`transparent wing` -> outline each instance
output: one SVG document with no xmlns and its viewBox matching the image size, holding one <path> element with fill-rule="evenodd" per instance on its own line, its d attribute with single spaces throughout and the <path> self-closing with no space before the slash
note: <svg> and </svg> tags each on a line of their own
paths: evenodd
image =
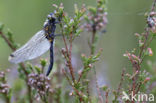
<svg viewBox="0 0 156 103">
<path fill-rule="evenodd" d="M 40 30 L 42 31 L 37 32 L 27 43 L 20 48 L 14 52 L 9 56 L 9 61 L 13 63 L 18 63 L 23 62 L 27 60 L 30 60 L 42 55 L 44 53 L 48 50 L 49 50 L 50 46 L 50 42 L 45 38 L 45 34 L 44 30 Z"/>
</svg>

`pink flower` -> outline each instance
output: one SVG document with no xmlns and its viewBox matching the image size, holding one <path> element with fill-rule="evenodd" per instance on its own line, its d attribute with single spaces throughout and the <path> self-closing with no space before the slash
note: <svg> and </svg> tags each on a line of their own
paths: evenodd
<svg viewBox="0 0 156 103">
<path fill-rule="evenodd" d="M 150 77 L 146 77 L 144 81 L 144 83 L 147 83 L 150 79 Z"/>
<path fill-rule="evenodd" d="M 151 48 L 148 48 L 148 50 L 149 56 L 153 56 L 153 52 Z"/>
</svg>

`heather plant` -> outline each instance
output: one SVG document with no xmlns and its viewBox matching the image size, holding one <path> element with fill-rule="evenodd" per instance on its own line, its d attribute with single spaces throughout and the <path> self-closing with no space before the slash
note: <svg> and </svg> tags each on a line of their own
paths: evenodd
<svg viewBox="0 0 156 103">
<path fill-rule="evenodd" d="M 151 60 L 146 61 L 145 57 L 149 56 L 153 56 L 153 52 L 150 46 L 151 42 L 155 39 L 156 31 L 156 17 L 155 6 L 156 0 L 153 3 L 152 8 L 145 16 L 147 23 L 146 22 L 145 32 L 141 33 L 136 33 L 135 35 L 138 39 L 138 46 L 131 51 L 127 51 L 124 55 L 130 62 L 131 68 L 125 67 L 121 72 L 121 78 L 118 85 L 116 90 L 112 90 L 109 86 L 105 85 L 103 86 L 99 86 L 98 83 L 95 63 L 99 62 L 102 52 L 102 48 L 98 48 L 97 43 L 100 37 L 99 33 L 106 31 L 106 27 L 108 23 L 107 18 L 107 0 L 97 0 L 96 7 L 86 6 L 84 4 L 79 8 L 75 3 L 74 8 L 74 12 L 73 16 L 69 16 L 67 12 L 63 9 L 65 8 L 62 3 L 59 5 L 53 4 L 55 11 L 53 12 L 59 23 L 56 25 L 60 32 L 62 41 L 61 43 L 56 43 L 55 50 L 55 61 L 52 73 L 48 76 L 45 75 L 45 70 L 47 69 L 48 63 L 46 58 L 42 58 L 39 63 L 34 64 L 29 62 L 25 62 L 18 64 L 18 81 L 23 81 L 20 83 L 12 82 L 12 84 L 8 84 L 8 74 L 7 76 L 9 70 L 0 72 L 0 95 L 6 103 L 68 103 L 72 102 L 73 103 L 138 103 L 137 101 L 128 99 L 123 100 L 122 96 L 124 95 L 123 92 L 129 94 L 130 98 L 137 94 L 141 92 L 146 93 L 153 93 L 156 97 L 155 86 L 156 82 L 155 73 L 155 65 Z M 88 42 L 89 52 L 91 53 L 85 54 L 81 54 L 81 58 L 82 66 L 81 68 L 74 67 L 73 62 L 74 55 L 73 54 L 73 48 L 76 44 L 75 43 L 76 38 L 78 40 L 82 33 L 86 34 L 85 30 L 89 35 Z M 0 35 L 8 45 L 13 52 L 20 46 L 15 41 L 13 37 L 13 33 L 9 30 L 8 32 L 4 33 L 4 26 L 2 23 L 0 26 Z M 91 90 L 90 86 L 91 78 L 95 78 L 96 82 L 96 87 L 92 87 L 97 89 L 97 95 L 91 94 Z M 93 77 L 87 75 L 91 72 L 93 72 L 95 76 Z M 143 63 L 148 65 L 147 68 L 142 68 Z M 147 103 L 144 99 L 141 102 Z M 23 96 L 21 92 L 26 93 Z M 129 68 L 133 71 L 128 71 Z M 133 95 L 130 94 L 133 92 Z M 21 97 L 18 96 L 21 94 Z"/>
</svg>

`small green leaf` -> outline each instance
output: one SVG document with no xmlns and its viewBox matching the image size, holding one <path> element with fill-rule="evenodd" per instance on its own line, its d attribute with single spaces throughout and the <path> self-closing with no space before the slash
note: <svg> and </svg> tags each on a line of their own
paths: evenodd
<svg viewBox="0 0 156 103">
<path fill-rule="evenodd" d="M 89 11 L 93 13 L 95 16 L 96 12 L 96 8 L 94 7 L 88 7 Z"/>
<path fill-rule="evenodd" d="M 46 66 L 47 62 L 45 59 L 41 59 L 40 62 L 41 66 L 44 67 Z"/>
<path fill-rule="evenodd" d="M 40 68 L 36 66 L 34 66 L 35 70 L 40 74 L 41 72 L 41 68 Z"/>
</svg>

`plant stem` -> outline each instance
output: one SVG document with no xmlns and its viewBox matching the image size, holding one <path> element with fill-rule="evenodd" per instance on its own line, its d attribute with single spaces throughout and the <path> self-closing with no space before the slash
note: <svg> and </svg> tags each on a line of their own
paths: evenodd
<svg viewBox="0 0 156 103">
<path fill-rule="evenodd" d="M 91 45 L 90 50 L 91 51 L 90 54 L 93 55 L 94 55 L 95 51 L 95 43 L 96 29 L 94 24 L 92 27 L 93 30 L 92 33 Z M 103 101 L 102 94 L 101 95 L 100 91 L 97 79 L 96 74 L 95 65 L 94 68 L 93 67 L 96 81 L 96 86 L 98 94 L 98 99 L 99 97 L 100 103 L 104 102 Z"/>
<path fill-rule="evenodd" d="M 5 94 L 5 99 L 6 103 L 11 103 L 10 101 L 10 97 L 9 99 L 8 94 Z"/>
<path fill-rule="evenodd" d="M 74 87 L 69 78 L 65 70 L 63 68 L 63 71 L 62 71 L 65 76 L 67 79 L 69 83 L 72 87 L 73 89 L 79 97 L 79 99 L 80 103 L 84 100 L 83 99 L 78 90 Z"/>
<path fill-rule="evenodd" d="M 72 33 L 70 33 L 70 42 L 69 40 L 70 44 L 70 47 L 68 55 L 69 53 L 69 64 L 70 74 L 71 72 L 73 82 L 75 82 L 75 78 L 73 70 L 72 61 L 71 63 L 72 59 L 71 61 L 72 55 Z"/>
<path fill-rule="evenodd" d="M 90 50 L 91 48 L 90 52 L 91 50 L 91 55 L 93 55 L 95 51 L 94 52 L 95 45 L 94 47 L 95 43 L 95 38 L 96 32 L 95 25 L 93 25 L 92 28 L 93 29 L 92 34 L 91 45 Z"/>
<path fill-rule="evenodd" d="M 16 49 L 7 38 L 1 31 L 0 34 L 2 38 L 3 38 L 10 48 L 14 51 L 16 50 Z"/>
</svg>

